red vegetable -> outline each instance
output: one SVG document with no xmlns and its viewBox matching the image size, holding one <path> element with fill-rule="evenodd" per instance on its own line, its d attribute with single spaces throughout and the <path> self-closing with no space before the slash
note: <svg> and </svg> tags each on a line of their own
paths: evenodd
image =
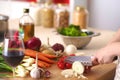
<svg viewBox="0 0 120 80">
<path fill-rule="evenodd" d="M 65 64 L 64 63 L 59 61 L 57 64 L 57 66 L 61 69 L 65 69 Z"/>
<path fill-rule="evenodd" d="M 38 50 L 40 48 L 41 44 L 41 40 L 39 38 L 35 37 L 32 38 L 26 43 L 27 45 L 26 44 L 27 48 L 34 50 Z"/>
<path fill-rule="evenodd" d="M 65 67 L 68 69 L 70 69 L 72 66 L 73 65 L 69 63 L 65 63 Z"/>
<path fill-rule="evenodd" d="M 57 63 L 57 66 L 61 69 L 70 69 L 72 66 L 73 65 L 64 61 L 67 56 L 62 56 L 64 57 L 61 57 Z"/>
<path fill-rule="evenodd" d="M 60 49 L 63 53 L 64 49 L 64 46 L 62 44 L 58 43 L 57 43 L 53 45 L 52 48 L 53 49 L 56 51 L 60 51 Z"/>
</svg>

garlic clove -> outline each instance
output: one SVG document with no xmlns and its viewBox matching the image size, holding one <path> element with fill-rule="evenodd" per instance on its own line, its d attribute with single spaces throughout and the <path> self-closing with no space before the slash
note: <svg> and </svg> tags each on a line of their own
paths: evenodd
<svg viewBox="0 0 120 80">
<path fill-rule="evenodd" d="M 30 76 L 33 78 L 40 78 L 41 76 L 41 71 L 40 73 L 39 68 L 33 68 L 30 73 Z"/>
</svg>

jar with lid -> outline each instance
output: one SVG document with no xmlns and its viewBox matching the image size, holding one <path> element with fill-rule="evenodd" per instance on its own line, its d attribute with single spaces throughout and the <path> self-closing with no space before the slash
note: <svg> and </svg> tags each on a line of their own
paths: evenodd
<svg viewBox="0 0 120 80">
<path fill-rule="evenodd" d="M 20 19 L 19 21 L 19 25 L 20 29 L 19 27 L 20 31 L 19 29 L 20 34 L 23 38 L 24 42 L 26 42 L 31 38 L 34 36 L 34 24 L 33 20 L 29 14 L 29 9 L 27 8 L 26 7 L 23 11 L 24 14 L 23 15 Z"/>
<path fill-rule="evenodd" d="M 56 28 L 63 27 L 67 27 L 69 24 L 69 12 L 66 5 L 58 4 L 56 10 L 55 9 L 54 20 L 54 27 Z"/>
<path fill-rule="evenodd" d="M 79 25 L 81 29 L 86 29 L 87 27 L 88 13 L 87 9 L 83 7 L 77 6 L 76 5 L 74 12 L 73 13 L 73 17 L 72 15 L 73 19 L 72 20 L 74 25 Z"/>
<path fill-rule="evenodd" d="M 54 11 L 51 4 L 47 3 L 45 3 L 43 8 L 41 10 L 41 26 L 48 28 L 49 28 L 53 27 L 53 23 Z"/>
<path fill-rule="evenodd" d="M 30 14 L 34 21 L 35 26 L 41 26 L 41 10 L 43 6 L 43 4 L 41 3 L 33 3 L 35 4 L 31 4 L 30 7 Z"/>
</svg>

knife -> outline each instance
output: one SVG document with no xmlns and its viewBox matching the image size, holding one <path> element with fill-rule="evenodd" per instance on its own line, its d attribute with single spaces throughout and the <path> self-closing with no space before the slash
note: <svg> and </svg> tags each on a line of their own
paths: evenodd
<svg viewBox="0 0 120 80">
<path fill-rule="evenodd" d="M 76 61 L 80 61 L 84 66 L 92 66 L 92 63 L 91 56 L 69 56 L 65 58 L 65 62 L 71 63 L 71 64 Z"/>
</svg>

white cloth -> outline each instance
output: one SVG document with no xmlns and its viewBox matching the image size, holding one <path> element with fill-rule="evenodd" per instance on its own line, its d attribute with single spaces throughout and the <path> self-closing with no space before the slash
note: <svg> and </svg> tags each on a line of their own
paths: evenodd
<svg viewBox="0 0 120 80">
<path fill-rule="evenodd" d="M 115 76 L 114 80 L 120 80 L 120 55 L 118 58 L 118 64 L 116 70 Z"/>
</svg>

